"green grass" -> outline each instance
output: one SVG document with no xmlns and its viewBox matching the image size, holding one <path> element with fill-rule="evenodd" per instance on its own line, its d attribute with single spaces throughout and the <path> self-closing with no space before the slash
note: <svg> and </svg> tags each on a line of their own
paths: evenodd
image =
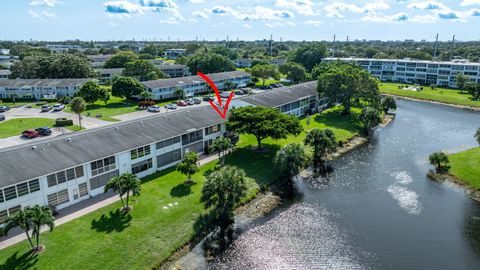
<svg viewBox="0 0 480 270">
<path fill-rule="evenodd" d="M 31 129 L 35 129 L 39 127 L 45 126 L 53 128 L 55 124 L 55 120 L 47 118 L 14 118 L 16 119 L 10 119 L 0 123 L 0 138 L 3 138 L 20 135 L 25 130 Z M 65 127 L 73 131 L 77 131 L 81 129 L 77 126 L 73 125 Z"/>
<path fill-rule="evenodd" d="M 459 179 L 463 181 L 469 186 L 480 189 L 480 148 L 474 148 L 469 150 L 450 155 L 449 157 L 451 166 L 450 173 Z"/>
<path fill-rule="evenodd" d="M 190 187 L 183 185 L 185 177 L 171 168 L 142 179 L 142 195 L 136 198 L 130 215 L 123 216 L 118 214 L 120 201 L 55 228 L 54 232 L 42 234 L 41 243 L 47 247 L 45 253 L 31 259 L 27 256 L 28 244 L 25 240 L 0 252 L 0 269 L 25 269 L 29 264 L 38 269 L 63 269 L 66 265 L 70 269 L 149 269 L 166 258 L 174 251 L 191 240 L 195 234 L 196 222 L 205 211 L 200 202 L 201 189 L 205 180 L 204 174 L 214 169 L 217 162 L 212 162 L 201 167 L 201 171 L 193 176 L 195 184 Z M 257 194 L 261 186 L 272 184 L 277 180 L 277 172 L 272 164 L 273 157 L 278 149 L 283 145 L 290 142 L 303 142 L 305 132 L 299 136 L 277 141 L 268 139 L 263 142 L 268 151 L 259 153 L 251 149 L 256 145 L 256 140 L 251 136 L 241 136 L 236 150 L 226 158 L 227 165 L 234 165 L 245 170 L 249 189 L 245 201 Z M 355 113 L 352 119 L 339 116 L 339 110 L 335 108 L 327 111 L 318 116 L 312 116 L 308 128 L 306 124 L 306 119 L 302 119 L 302 123 L 307 129 L 329 127 L 333 129 L 339 139 L 346 140 L 361 130 Z M 176 201 L 179 204 L 164 210 L 164 206 Z"/>
<path fill-rule="evenodd" d="M 98 101 L 93 105 L 87 105 L 87 109 L 82 114 L 86 116 L 94 117 L 95 118 L 98 113 L 103 116 L 98 118 L 106 121 L 113 121 L 111 122 L 119 121 L 118 119 L 112 118 L 114 116 L 134 112 L 138 110 L 138 102 L 136 101 L 125 100 L 125 99 L 113 96 L 109 100 L 106 105 L 103 101 Z M 65 110 L 68 112 L 72 112 L 70 107 L 68 105 Z"/>
<path fill-rule="evenodd" d="M 255 84 L 258 87 L 263 86 L 263 85 L 267 86 L 271 84 L 275 84 L 279 82 L 279 80 L 271 79 L 267 79 L 265 80 L 265 84 L 263 84 L 263 80 L 262 79 L 258 79 L 260 80 Z"/>
<path fill-rule="evenodd" d="M 414 91 L 398 89 L 398 85 L 405 85 L 407 84 L 387 83 L 381 83 L 380 87 L 380 91 L 383 93 L 401 96 L 414 98 L 423 100 L 436 101 L 449 104 L 461 105 L 475 107 L 480 107 L 480 101 L 473 100 L 471 95 L 464 91 L 464 93 L 460 93 L 460 90 L 456 89 L 438 88 L 432 89 L 428 86 L 423 86 L 424 90 L 420 91 Z"/>
</svg>

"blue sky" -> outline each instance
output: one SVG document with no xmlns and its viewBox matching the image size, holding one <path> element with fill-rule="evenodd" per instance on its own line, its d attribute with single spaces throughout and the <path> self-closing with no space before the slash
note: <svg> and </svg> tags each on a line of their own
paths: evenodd
<svg viewBox="0 0 480 270">
<path fill-rule="evenodd" d="M 271 33 L 277 41 L 281 36 L 285 40 L 330 40 L 335 33 L 338 39 L 345 40 L 347 35 L 352 39 L 380 39 L 385 40 L 422 39 L 433 40 L 436 33 L 440 34 L 440 40 L 450 39 L 454 33 L 459 40 L 480 40 L 480 0 L 439 0 L 435 1 L 413 0 L 320 0 L 227 0 L 112 0 L 108 1 L 92 0 L 0 0 L 0 10 L 3 18 L 0 27 L 0 39 L 27 40 L 58 40 L 71 39 L 94 40 L 128 39 L 145 40 L 166 40 L 170 36 L 171 40 L 215 39 L 224 40 L 228 34 L 231 40 L 238 38 L 251 40 L 268 38 Z"/>
</svg>

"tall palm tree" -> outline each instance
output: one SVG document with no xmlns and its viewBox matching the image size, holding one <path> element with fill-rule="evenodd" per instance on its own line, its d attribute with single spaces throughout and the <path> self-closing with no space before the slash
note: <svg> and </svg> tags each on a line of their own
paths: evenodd
<svg viewBox="0 0 480 270">
<path fill-rule="evenodd" d="M 274 161 L 276 165 L 280 170 L 282 175 L 289 185 L 289 186 L 293 186 L 293 177 L 298 174 L 304 167 L 308 161 L 308 157 L 302 145 L 297 143 L 294 143 L 286 145 L 276 153 Z"/>
<path fill-rule="evenodd" d="M 377 126 L 381 121 L 380 113 L 378 109 L 371 107 L 365 107 L 362 111 L 360 118 L 364 124 L 365 132 L 370 135 L 373 128 Z"/>
<path fill-rule="evenodd" d="M 222 137 L 218 137 L 220 138 L 215 139 L 211 145 L 210 144 L 210 149 L 218 153 L 218 156 L 222 166 L 224 165 L 226 153 L 230 150 L 234 148 L 234 146 L 229 138 Z"/>
<path fill-rule="evenodd" d="M 127 173 L 120 176 L 122 180 L 122 185 L 123 193 L 126 194 L 126 206 L 125 210 L 128 211 L 130 210 L 129 201 L 130 195 L 133 196 L 139 196 L 141 191 L 141 182 L 136 175 L 129 173 Z"/>
<path fill-rule="evenodd" d="M 41 227 L 45 225 L 49 227 L 50 231 L 52 231 L 54 227 L 54 221 L 55 219 L 50 208 L 46 206 L 35 205 L 27 210 L 29 216 L 33 226 L 32 234 L 36 240 L 36 246 L 34 250 L 37 252 L 42 249 L 39 243 L 40 234 L 41 230 Z"/>
<path fill-rule="evenodd" d="M 236 167 L 230 166 L 226 166 L 208 175 L 202 191 L 201 200 L 206 210 L 211 208 L 211 212 L 214 219 L 214 224 L 219 227 L 219 234 L 220 246 L 223 250 L 225 246 L 225 241 L 226 231 L 234 221 L 234 209 L 245 195 L 247 190 L 246 181 L 246 176 L 244 171 Z"/>
<path fill-rule="evenodd" d="M 312 163 L 315 174 L 316 173 L 325 171 L 324 158 L 327 154 L 332 153 L 335 151 L 338 144 L 335 137 L 334 132 L 330 129 L 312 129 L 307 135 L 304 140 L 304 144 L 313 147 L 313 158 Z"/>
<path fill-rule="evenodd" d="M 28 209 L 27 207 L 25 210 L 19 209 L 15 214 L 11 215 L 6 219 L 5 228 L 5 234 L 9 234 L 8 233 L 12 228 L 16 227 L 20 227 L 25 233 L 32 250 L 35 248 L 32 239 L 30 235 L 30 230 L 32 229 L 33 225 L 29 216 L 26 210 Z"/>
<path fill-rule="evenodd" d="M 125 206 L 123 198 L 124 193 L 123 192 L 122 184 L 122 180 L 119 175 L 115 177 L 111 178 L 106 184 L 104 187 L 104 193 L 109 192 L 107 191 L 111 190 L 115 193 L 119 192 L 118 193 L 121 201 L 122 207 L 122 209 L 125 209 Z"/>
</svg>

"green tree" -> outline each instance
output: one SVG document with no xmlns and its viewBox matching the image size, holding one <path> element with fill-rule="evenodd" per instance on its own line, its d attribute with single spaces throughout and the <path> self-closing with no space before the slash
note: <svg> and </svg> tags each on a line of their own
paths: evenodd
<svg viewBox="0 0 480 270">
<path fill-rule="evenodd" d="M 378 103 L 380 97 L 378 83 L 377 79 L 371 75 L 365 70 L 359 66 L 341 62 L 334 62 L 318 76 L 318 80 L 317 89 L 320 95 L 325 95 L 332 103 L 339 102 L 344 106 L 343 114 L 350 114 L 350 111 L 353 101 L 357 99 L 362 99 L 371 103 L 372 104 Z"/>
<path fill-rule="evenodd" d="M 165 74 L 158 68 L 148 61 L 144 60 L 138 60 L 126 63 L 122 75 L 125 76 L 139 78 L 140 81 L 144 81 L 148 79 L 157 79 L 164 78 Z"/>
<path fill-rule="evenodd" d="M 55 219 L 50 208 L 46 206 L 35 205 L 27 210 L 27 214 L 29 217 L 33 226 L 32 231 L 32 235 L 36 242 L 36 246 L 34 249 L 34 251 L 38 252 L 42 250 L 42 248 L 39 243 L 41 228 L 44 226 L 48 226 L 51 232 L 55 226 L 54 221 Z"/>
<path fill-rule="evenodd" d="M 397 108 L 397 106 L 394 98 L 390 96 L 387 96 L 382 99 L 381 104 L 382 109 L 385 114 L 388 114 L 389 110 L 396 110 Z"/>
<path fill-rule="evenodd" d="M 251 68 L 251 72 L 252 76 L 262 79 L 262 85 L 266 85 L 265 84 L 266 79 L 271 78 L 269 77 L 278 78 L 278 71 L 276 66 L 275 65 L 263 64 L 257 64 Z"/>
<path fill-rule="evenodd" d="M 211 209 L 211 214 L 213 218 L 213 224 L 219 228 L 219 239 L 221 249 L 225 248 L 225 238 L 227 229 L 234 223 L 234 209 L 246 194 L 247 189 L 246 180 L 246 176 L 244 171 L 235 167 L 226 166 L 217 171 L 213 172 L 206 177 L 206 181 L 202 190 L 201 201 L 204 205 L 205 209 Z"/>
<path fill-rule="evenodd" d="M 435 152 L 430 155 L 429 158 L 430 164 L 434 165 L 436 169 L 437 173 L 443 173 L 448 172 L 448 171 L 450 168 L 449 164 L 449 160 L 448 155 L 443 152 L 439 151 L 440 152 Z"/>
<path fill-rule="evenodd" d="M 35 248 L 30 232 L 32 230 L 33 226 L 32 222 L 28 213 L 28 207 L 23 210 L 21 209 L 16 212 L 12 215 L 11 215 L 6 219 L 5 224 L 4 231 L 5 229 L 5 235 L 7 235 L 9 231 L 13 228 L 18 227 L 22 229 L 25 233 L 32 250 L 36 249 Z"/>
<path fill-rule="evenodd" d="M 155 56 L 151 54 L 145 53 L 140 54 L 138 57 L 140 60 L 150 60 L 155 59 Z"/>
<path fill-rule="evenodd" d="M 84 99 L 80 97 L 74 97 L 71 102 L 70 105 L 72 111 L 76 114 L 77 114 L 80 130 L 82 128 L 81 121 L 81 113 L 85 111 L 86 107 L 86 103 Z"/>
<path fill-rule="evenodd" d="M 186 64 L 190 71 L 194 74 L 201 72 L 205 74 L 210 73 L 215 73 L 220 72 L 231 71 L 235 70 L 234 64 L 231 60 L 226 57 L 222 55 L 210 52 L 206 53 L 198 53 L 198 52 L 188 59 Z"/>
<path fill-rule="evenodd" d="M 455 76 L 455 85 L 460 89 L 461 93 L 463 93 L 463 89 L 464 90 L 467 83 L 471 81 L 469 76 L 459 73 Z"/>
<path fill-rule="evenodd" d="M 314 42 L 299 46 L 298 48 L 292 51 L 289 57 L 289 60 L 300 64 L 304 66 L 308 70 L 306 71 L 311 71 L 315 66 L 320 63 L 322 59 L 326 56 L 326 46 L 320 43 Z"/>
<path fill-rule="evenodd" d="M 174 96 L 176 96 L 178 100 L 183 99 L 184 99 L 185 93 L 183 89 L 178 87 L 175 87 L 174 92 Z"/>
<path fill-rule="evenodd" d="M 151 99 L 152 98 L 152 94 L 150 92 L 146 91 L 142 91 L 139 95 L 139 97 L 145 101 L 147 101 L 147 99 Z"/>
<path fill-rule="evenodd" d="M 113 81 L 112 88 L 112 94 L 113 96 L 122 97 L 129 99 L 133 97 L 134 96 L 139 95 L 145 89 L 143 85 L 137 80 L 135 78 L 120 76 Z"/>
<path fill-rule="evenodd" d="M 81 87 L 77 93 L 78 96 L 83 98 L 84 101 L 92 105 L 98 100 L 104 97 L 105 93 L 102 89 L 97 83 L 93 81 L 88 81 Z"/>
<path fill-rule="evenodd" d="M 297 63 L 293 62 L 287 62 L 279 67 L 280 72 L 284 74 L 286 74 L 287 78 L 295 83 L 298 83 L 305 80 L 307 76 L 306 69 L 301 65 Z"/>
<path fill-rule="evenodd" d="M 469 93 L 472 96 L 473 100 L 479 100 L 480 98 L 480 84 L 472 81 L 466 83 L 465 88 Z"/>
<path fill-rule="evenodd" d="M 234 146 L 229 138 L 223 137 L 217 137 L 210 146 L 211 150 L 218 153 L 218 156 L 222 166 L 223 166 L 225 161 L 225 157 L 228 152 L 234 148 Z"/>
<path fill-rule="evenodd" d="M 256 137 L 258 146 L 258 150 L 262 149 L 262 140 L 268 137 L 275 139 L 286 139 L 289 134 L 298 135 L 304 130 L 297 117 L 289 115 L 283 114 L 274 108 L 258 107 L 248 106 L 246 107 L 237 108 L 231 110 L 228 120 L 227 125 L 228 130 L 243 134 L 250 134 Z"/>
<path fill-rule="evenodd" d="M 107 90 L 109 89 L 104 88 L 100 88 L 99 95 L 99 100 L 103 101 L 105 105 L 107 105 L 109 101 L 111 96 L 109 91 Z"/>
<path fill-rule="evenodd" d="M 480 128 L 477 128 L 476 132 L 474 136 L 478 143 L 480 144 Z"/>
<path fill-rule="evenodd" d="M 131 207 L 129 206 L 130 196 L 139 196 L 141 192 L 141 182 L 136 175 L 130 173 L 126 173 L 119 176 L 113 178 L 108 181 L 104 188 L 105 193 L 111 190 L 118 193 L 121 200 L 122 206 L 122 210 L 126 212 L 130 211 Z M 123 196 L 127 196 L 124 201 Z"/>
<path fill-rule="evenodd" d="M 364 107 L 360 116 L 360 120 L 363 122 L 365 130 L 366 133 L 370 134 L 371 130 L 375 127 L 381 122 L 381 118 L 380 113 L 376 108 L 370 107 Z"/>
<path fill-rule="evenodd" d="M 187 176 L 185 183 L 188 184 L 192 183 L 192 181 L 191 176 L 199 171 L 198 160 L 198 156 L 196 152 L 192 151 L 189 152 L 188 152 L 184 155 L 184 159 L 178 164 L 176 170 L 183 174 Z"/>
<path fill-rule="evenodd" d="M 304 144 L 309 146 L 313 148 L 313 157 L 312 161 L 313 169 L 315 173 L 321 172 L 325 172 L 325 157 L 329 154 L 335 152 L 338 145 L 334 132 L 330 129 L 311 129 L 307 134 L 304 140 Z"/>
<path fill-rule="evenodd" d="M 138 60 L 138 55 L 131 51 L 121 51 L 116 54 L 106 61 L 106 62 L 104 66 L 106 68 L 124 68 L 126 64 L 126 63 L 131 62 Z"/>
<path fill-rule="evenodd" d="M 278 167 L 282 177 L 290 191 L 292 191 L 293 183 L 293 178 L 301 172 L 307 163 L 309 159 L 302 145 L 297 143 L 294 143 L 286 145 L 279 150 L 277 152 L 274 159 L 274 164 Z"/>
</svg>

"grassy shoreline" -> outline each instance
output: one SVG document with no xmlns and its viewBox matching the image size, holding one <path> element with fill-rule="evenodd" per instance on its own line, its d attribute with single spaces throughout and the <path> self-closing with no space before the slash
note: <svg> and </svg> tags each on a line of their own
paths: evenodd
<svg viewBox="0 0 480 270">
<path fill-rule="evenodd" d="M 480 147 L 479 147 L 449 155 L 450 163 L 451 167 L 450 174 L 463 183 L 467 186 L 475 189 L 480 190 Z"/>
<path fill-rule="evenodd" d="M 437 102 L 449 105 L 457 105 L 459 106 L 480 109 L 480 101 L 472 100 L 471 95 L 465 92 L 461 94 L 461 91 L 457 89 L 440 88 L 432 89 L 427 86 L 423 86 L 423 90 L 418 92 L 414 91 L 398 89 L 398 85 L 405 85 L 407 84 L 389 83 L 381 83 L 380 88 L 380 93 L 391 95 L 425 101 Z"/>
<path fill-rule="evenodd" d="M 172 168 L 154 174 L 142 179 L 142 195 L 136 199 L 133 205 L 134 209 L 129 216 L 118 215 L 120 202 L 114 203 L 58 227 L 52 233 L 43 233 L 41 241 L 47 248 L 46 252 L 34 258 L 28 256 L 28 243 L 24 241 L 0 251 L 0 269 L 19 269 L 29 264 L 39 269 L 57 269 L 69 264 L 69 269 L 149 269 L 168 258 L 177 250 L 192 240 L 197 233 L 198 220 L 205 211 L 200 202 L 201 189 L 205 179 L 205 174 L 215 168 L 216 160 L 201 167 L 201 171 L 193 176 L 195 184 L 190 187 L 183 185 L 184 177 Z M 236 150 L 226 158 L 226 163 L 241 168 L 246 172 L 249 191 L 246 197 L 245 202 L 255 197 L 261 187 L 271 185 L 277 180 L 277 173 L 271 164 L 276 151 L 287 143 L 303 141 L 306 131 L 296 137 L 290 136 L 285 140 L 264 140 L 264 146 L 269 150 L 261 153 L 251 150 L 257 144 L 254 136 L 241 136 Z M 311 118 L 307 126 L 307 118 L 300 120 L 305 129 L 332 127 L 339 140 L 345 141 L 358 135 L 361 129 L 358 113 L 354 112 L 351 117 L 340 117 L 338 107 Z"/>
</svg>

